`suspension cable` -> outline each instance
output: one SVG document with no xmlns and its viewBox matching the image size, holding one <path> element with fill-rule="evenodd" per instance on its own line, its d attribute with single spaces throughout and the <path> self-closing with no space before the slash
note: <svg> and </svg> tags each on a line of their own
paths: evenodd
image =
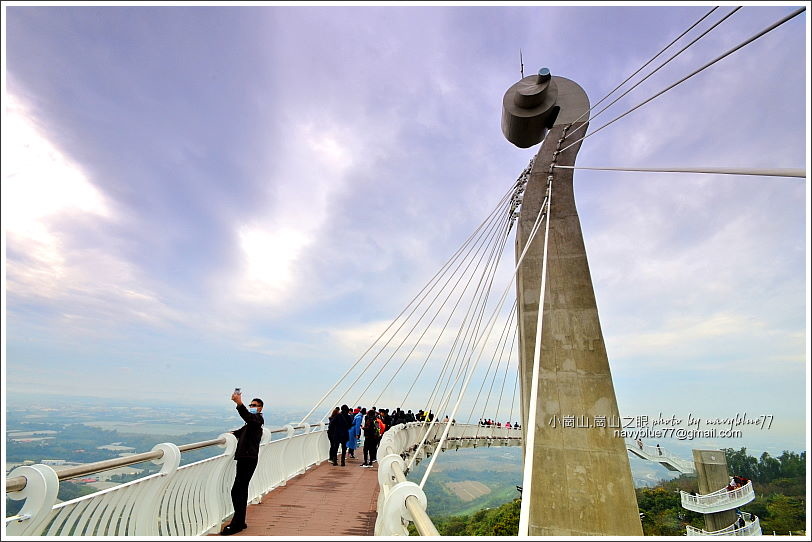
<svg viewBox="0 0 812 542">
<path fill-rule="evenodd" d="M 456 380 L 450 391 L 448 386 L 451 382 L 451 376 L 456 369 L 459 361 L 466 358 L 475 343 L 475 339 L 478 335 L 482 320 L 482 316 L 488 301 L 494 278 L 506 244 L 511 224 L 510 216 L 508 219 L 507 226 L 499 246 L 499 250 L 492 253 L 494 256 L 489 264 L 490 269 L 485 271 L 480 279 L 476 294 L 471 301 L 467 315 L 471 315 L 471 308 L 477 307 L 468 323 L 461 346 L 457 353 L 457 361 L 455 361 L 454 367 L 449 373 L 449 377 L 443 392 L 437 396 L 437 407 L 430 398 L 428 406 L 430 413 L 432 406 L 438 410 L 445 408 L 456 384 Z M 466 352 L 460 357 L 463 346 Z"/>
<path fill-rule="evenodd" d="M 470 357 L 468 354 L 477 342 L 473 338 L 477 336 L 479 327 L 481 323 L 485 308 L 485 305 L 481 305 L 477 322 L 470 340 L 467 339 L 472 328 L 470 321 L 462 344 L 466 344 L 466 352 L 460 357 L 462 353 L 462 348 L 457 352 L 457 356 L 452 369 L 448 374 L 448 378 L 444 387 L 444 390 L 438 397 L 440 405 L 440 409 L 445 408 L 450 400 L 454 388 L 459 380 L 459 375 L 464 374 L 470 362 Z M 432 391 L 429 402 L 433 405 L 434 401 L 432 399 L 439 385 L 442 381 L 447 365 L 447 361 L 444 365 L 440 378 Z M 529 177 L 530 170 L 534 161 L 532 159 L 530 164 L 523 174 Z M 458 375 L 452 386 L 451 379 L 454 374 Z M 460 361 L 465 359 L 468 357 L 468 361 L 460 365 Z M 473 301 L 469 308 L 469 315 L 470 310 L 473 306 Z M 489 284 L 488 293 L 492 287 Z M 459 336 L 455 340 L 455 347 Z M 449 391 L 450 384 L 452 389 Z M 491 285 L 493 279 L 491 278 Z"/>
<path fill-rule="evenodd" d="M 520 265 L 533 239 L 529 239 L 516 266 L 512 276 L 496 305 L 496 307 L 489 323 L 486 327 L 488 330 L 483 339 L 479 339 L 483 346 L 479 349 L 479 354 L 471 369 L 466 371 L 466 378 L 462 385 L 450 417 L 455 418 L 463 396 L 477 365 L 481 358 L 499 313 L 504 303 L 508 290 L 512 286 Z M 439 454 L 434 454 L 432 457 L 428 466 L 419 485 L 423 488 L 428 477 Z M 437 446 L 441 449 L 444 442 L 446 441 L 451 425 L 449 422 L 445 427 Z M 545 217 L 547 237 L 549 232 L 549 198 L 548 200 L 548 212 Z M 545 257 L 546 255 L 546 244 L 547 240 L 545 237 Z M 548 187 L 548 199 L 550 193 Z"/>
<path fill-rule="evenodd" d="M 431 325 L 434 321 L 440 314 L 440 311 L 446 304 L 454 292 L 454 289 L 451 289 L 443 302 L 438 310 L 429 322 L 424 330 L 415 342 L 408 354 L 405 357 L 398 368 L 387 383 L 381 390 L 376 398 L 373 402 L 376 405 L 386 390 L 411 356 L 415 349 L 420 345 L 423 338 L 430 328 Z M 473 274 L 470 274 L 468 282 L 463 290 L 459 295 L 458 303 L 460 299 L 464 296 L 466 290 L 471 281 Z M 381 368 L 381 372 L 392 358 L 397 351 L 397 348 L 390 357 L 386 364 Z M 456 287 L 459 283 L 462 277 L 466 275 L 467 268 L 463 272 L 460 279 L 455 286 Z M 457 304 L 453 305 L 456 309 Z M 438 335 L 438 339 L 442 335 Z M 444 325 L 443 330 L 446 329 Z M 377 373 L 376 376 L 379 374 L 381 373 Z M 437 344 L 435 341 L 435 345 Z M 375 380 L 373 377 L 373 381 Z M 369 386 L 368 384 L 367 390 Z M 361 395 L 363 396 L 363 392 Z"/>
<path fill-rule="evenodd" d="M 422 373 L 432 355 L 455 313 L 459 305 L 463 298 L 463 295 L 460 295 L 448 316 L 434 343 L 429 351 L 411 385 L 407 391 L 400 405 L 401 410 L 406 402 L 406 400 L 410 394 Z M 473 274 L 471 274 L 463 292 L 464 293 L 468 288 L 473 278 Z M 443 366 L 443 371 L 446 369 L 448 358 Z M 455 350 L 453 344 L 451 351 Z M 392 382 L 391 378 L 387 386 Z"/>
<path fill-rule="evenodd" d="M 572 169 L 610 171 L 639 172 L 672 173 L 716 174 L 739 175 L 744 175 L 776 177 L 806 178 L 806 170 L 798 168 L 749 169 L 723 168 L 701 167 L 703 168 L 636 168 L 602 167 L 566 166 L 555 165 L 554 168 L 565 169 Z"/>
<path fill-rule="evenodd" d="M 502 381 L 502 385 L 500 389 L 499 399 L 497 404 L 496 411 L 497 419 L 499 414 L 505 385 L 509 371 L 510 365 L 511 353 L 515 351 L 516 339 L 517 341 L 518 322 L 512 331 L 514 331 L 512 340 L 511 341 L 511 347 L 509 351 L 508 358 L 505 365 L 505 372 Z M 510 418 L 507 419 L 510 421 Z"/>
<path fill-rule="evenodd" d="M 516 391 L 518 386 L 519 372 L 518 359 L 517 361 L 517 368 L 516 375 L 514 383 L 513 396 L 511 403 L 509 417 L 512 421 L 513 418 L 513 408 L 516 402 Z M 523 425 L 525 420 L 522 420 Z"/>
<path fill-rule="evenodd" d="M 540 362 L 543 318 L 547 276 L 550 218 L 546 222 L 542 263 L 540 291 L 539 296 L 537 326 L 534 344 L 534 356 L 528 415 L 526 434 L 523 481 L 523 493 L 531 494 L 532 479 L 536 425 L 536 414 L 538 395 L 538 382 L 540 375 Z M 528 536 L 529 528 L 529 515 L 530 499 L 523 499 L 521 505 L 519 531 L 519 536 Z M 547 214 L 550 216 L 550 212 L 553 178 L 551 167 L 547 185 Z"/>
<path fill-rule="evenodd" d="M 528 240 L 523 250 L 518 259 L 511 278 L 502 296 L 503 301 L 508 290 L 515 278 L 519 268 L 527 253 L 539 229 L 542 220 L 547 218 L 544 212 L 545 207 L 543 204 L 540 209 L 530 233 Z M 426 439 L 434 424 L 434 419 L 421 441 L 414 455 L 412 455 L 408 468 L 411 468 L 418 453 L 425 443 Z M 432 459 L 427 469 L 426 474 L 420 484 L 423 487 L 436 458 L 436 453 Z M 440 446 L 447 436 L 448 430 L 451 424 L 447 424 L 440 442 Z M 452 418 L 456 417 L 456 410 L 459 405 L 459 401 L 452 412 Z M 501 306 L 501 301 L 496 305 Z M 494 314 L 499 314 L 497 310 Z M 463 389 L 467 386 L 463 385 Z"/>
<path fill-rule="evenodd" d="M 451 280 L 454 277 L 473 250 L 474 254 L 466 267 L 460 277 L 464 276 L 465 272 L 474 260 L 476 258 L 476 254 L 482 249 L 487 250 L 487 248 L 492 242 L 490 239 L 495 237 L 499 231 L 500 215 L 494 215 L 491 226 L 488 227 L 488 230 L 483 230 L 483 233 L 489 232 L 478 241 L 484 240 L 474 252 L 475 245 L 472 245 L 468 252 L 463 259 L 461 259 L 457 266 L 440 289 L 438 294 L 442 292 Z M 403 326 L 401 326 L 390 338 L 381 350 L 369 361 L 364 369 L 350 385 L 343 395 L 348 394 L 350 390 L 361 377 L 366 374 L 372 364 L 394 338 Z M 412 328 L 403 339 L 398 347 L 386 363 L 387 364 L 409 336 L 422 318 L 433 304 L 439 298 L 435 297 Z M 370 382 L 360 396 L 354 403 L 358 403 L 366 392 L 372 382 Z M 376 380 L 379 373 L 377 371 L 373 376 L 372 381 Z M 460 279 L 458 279 L 457 284 L 459 284 Z M 456 284 L 451 291 L 456 287 Z M 416 305 L 415 310 L 418 309 Z"/>
<path fill-rule="evenodd" d="M 644 64 L 640 68 L 630 75 L 622 82 L 602 98 L 594 105 L 580 115 L 573 123 L 578 122 L 586 115 L 587 115 L 594 109 L 636 75 L 652 62 L 675 43 L 684 36 L 715 11 L 719 6 L 715 6 L 681 34 L 662 49 L 653 57 Z"/>
<path fill-rule="evenodd" d="M 737 6 L 722 18 L 685 46 L 635 84 L 620 95 L 590 118 L 591 121 L 598 117 L 610 107 L 616 103 L 665 66 L 702 38 L 709 33 L 735 13 L 742 8 Z M 567 137 L 569 137 L 582 128 L 587 124 L 581 124 L 572 131 Z M 589 112 L 591 109 L 583 113 L 579 119 Z"/>
<path fill-rule="evenodd" d="M 566 147 L 560 150 L 563 152 L 574 145 L 595 134 L 646 104 L 652 101 L 661 95 L 670 90 L 719 61 L 740 49 L 771 31 L 795 17 L 807 9 L 803 7 L 793 12 L 767 27 L 761 31 L 694 71 L 622 114 L 593 131 L 576 140 Z"/>
<path fill-rule="evenodd" d="M 499 352 L 499 356 L 498 360 L 491 383 L 482 412 L 482 418 L 486 410 L 496 377 L 498 373 L 507 343 L 507 339 L 509 335 L 509 330 L 513 321 L 517 300 L 514 299 L 510 314 L 500 335 L 496 348 Z M 473 402 L 468 418 L 468 424 L 472 420 L 474 411 L 487 381 L 488 375 L 490 375 L 490 370 L 497 357 L 493 356 L 490 361 L 481 385 Z"/>
<path fill-rule="evenodd" d="M 485 419 L 485 413 L 489 404 L 491 396 L 504 353 L 506 345 L 507 347 L 508 326 L 506 325 L 503 331 L 504 338 L 505 340 L 503 344 L 501 341 L 502 337 L 500 337 L 501 350 L 497 344 L 497 350 L 500 350 L 497 365 L 490 383 L 490 386 L 482 410 L 482 417 L 479 419 Z M 509 324 L 511 322 L 516 312 L 516 307 L 518 299 L 515 298 L 510 312 Z M 479 438 L 479 431 L 483 424 L 478 424 L 475 434 L 475 438 Z M 483 387 L 489 373 L 492 362 L 492 360 L 488 367 L 488 371 L 483 379 Z M 479 398 L 479 393 L 472 406 L 472 412 Z M 498 406 L 497 406 L 495 417 L 498 421 Z M 518 326 L 513 326 L 514 332 Z"/>
<path fill-rule="evenodd" d="M 360 357 L 355 362 L 319 400 L 309 412 L 303 418 L 300 423 L 304 423 L 335 389 L 358 365 L 361 361 L 387 332 L 408 309 L 423 292 L 426 291 L 423 297 L 418 303 L 422 302 L 436 283 L 459 256 L 464 250 L 479 234 L 483 227 L 495 217 L 504 204 L 514 193 L 519 181 L 518 179 L 503 196 L 491 212 L 467 239 L 463 243 L 460 247 L 443 265 L 428 282 L 412 299 L 404 308 L 400 313 L 374 341 Z M 417 306 L 414 307 L 406 320 L 413 314 Z M 405 320 L 398 329 L 405 324 Z"/>
<path fill-rule="evenodd" d="M 442 398 L 445 394 L 451 381 L 451 377 L 458 369 L 463 346 L 467 345 L 470 349 L 470 342 L 468 338 L 472 331 L 477 312 L 473 309 L 478 306 L 484 292 L 483 281 L 488 274 L 487 272 L 482 275 L 459 328 L 453 344 L 445 361 L 439 377 L 435 383 L 427 401 L 426 408 L 430 410 L 435 407 L 435 398 L 448 370 L 448 377 L 443 392 L 438 395 L 436 400 L 442 402 Z M 494 254 L 501 254 L 512 224 L 512 219 L 509 215 L 504 237 L 500 243 L 502 250 Z M 455 360 L 453 366 L 449 371 L 449 362 L 453 356 Z M 511 206 L 511 215 L 515 207 Z M 499 260 L 493 260 L 498 265 Z M 459 350 L 456 349 L 459 344 Z M 456 358 L 454 353 L 456 350 Z"/>
<path fill-rule="evenodd" d="M 470 349 L 470 344 L 475 343 L 474 338 L 478 335 L 475 330 L 469 341 L 468 338 L 475 318 L 468 319 L 471 314 L 471 310 L 474 306 L 482 307 L 476 326 L 478 328 L 481 318 L 481 314 L 487 302 L 487 296 L 485 304 L 471 302 L 466 313 L 466 316 L 458 332 L 451 350 L 447 358 L 440 376 L 431 393 L 426 408 L 430 413 L 432 408 L 438 410 L 438 416 L 433 417 L 428 423 L 420 443 L 417 447 L 415 452 L 411 457 L 408 465 L 407 470 L 412 468 L 419 452 L 423 447 L 427 439 L 439 417 L 440 411 L 447 407 L 447 405 L 460 378 L 464 374 L 469 364 L 460 365 L 460 369 L 456 369 L 461 359 L 459 353 L 462 352 L 462 343 L 467 344 L 466 349 L 466 353 L 461 357 L 464 359 Z M 439 384 L 443 380 L 445 371 L 461 336 L 463 337 L 460 348 L 457 352 L 457 356 L 453 367 L 448 373 L 448 380 L 444 388 L 443 392 L 437 395 L 436 399 L 433 397 L 439 388 Z M 488 282 L 487 291 L 489 292 L 492 285 L 495 274 L 496 266 L 494 266 Z M 451 384 L 451 376 L 456 375 L 453 384 Z M 463 335 L 463 328 L 466 328 Z M 467 328 L 465 323 L 467 321 Z"/>
<path fill-rule="evenodd" d="M 473 300 L 469 306 L 463 319 L 457 334 L 451 347 L 430 395 L 427 402 L 426 408 L 433 406 L 433 397 L 444 377 L 450 361 L 453 356 L 462 333 L 469 319 L 473 305 Z M 514 212 L 521 202 L 521 197 L 535 161 L 535 157 L 533 157 L 514 183 L 515 191 L 511 201 L 508 231 L 512 226 L 512 222 L 517 216 Z M 405 404 L 406 400 L 410 394 L 429 360 L 431 355 L 441 336 L 438 336 L 437 340 L 423 362 L 417 375 L 405 395 L 401 404 L 401 409 Z M 443 334 L 456 309 L 462 298 L 460 297 L 454 307 L 445 324 L 441 333 Z M 455 361 L 454 368 L 450 370 L 453 374 L 458 362 L 459 361 Z M 480 282 L 477 288 L 477 292 L 481 287 L 482 282 L 480 278 Z"/>
</svg>

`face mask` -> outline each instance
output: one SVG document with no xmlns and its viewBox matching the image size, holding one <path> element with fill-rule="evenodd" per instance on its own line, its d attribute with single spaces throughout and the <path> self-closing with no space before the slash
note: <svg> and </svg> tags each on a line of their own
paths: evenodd
<svg viewBox="0 0 812 542">
<path fill-rule="evenodd" d="M 257 408 L 255 407 L 251 407 L 248 409 L 251 414 L 257 414 Z"/>
</svg>

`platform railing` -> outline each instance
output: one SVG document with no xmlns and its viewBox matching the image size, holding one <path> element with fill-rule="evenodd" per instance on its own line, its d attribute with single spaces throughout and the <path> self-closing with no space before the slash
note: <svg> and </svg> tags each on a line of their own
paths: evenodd
<svg viewBox="0 0 812 542">
<path fill-rule="evenodd" d="M 178 446 L 171 443 L 158 444 L 150 451 L 131 456 L 93 463 L 56 471 L 48 465 L 21 466 L 14 469 L 6 479 L 6 495 L 14 500 L 26 499 L 18 515 L 6 518 L 7 533 L 11 535 L 46 536 L 195 536 L 218 532 L 222 524 L 233 512 L 229 489 L 234 479 L 236 439 L 231 433 L 223 433 L 217 439 Z M 379 536 L 408 535 L 408 523 L 413 522 L 420 535 L 437 536 L 437 531 L 426 512 L 426 497 L 420 487 L 406 479 L 407 470 L 405 460 L 414 453 L 428 426 L 422 422 L 395 425 L 383 434 L 379 447 L 378 478 L 380 486 L 375 534 Z M 263 429 L 257 468 L 249 486 L 249 503 L 257 503 L 270 491 L 327 459 L 329 445 L 325 423 L 302 426 L 289 425 L 278 429 Z M 59 482 L 150 460 L 161 467 L 159 472 L 69 501 L 57 503 Z M 453 424 L 441 450 L 488 446 L 512 446 L 521 444 L 521 431 L 501 427 Z M 181 453 L 213 446 L 223 447 L 223 453 L 180 467 Z M 435 452 L 446 424 L 435 423 L 423 449 L 418 452 L 417 461 Z M 285 434 L 282 438 L 272 438 L 275 433 Z"/>
<path fill-rule="evenodd" d="M 406 479 L 407 470 L 406 459 L 416 453 L 419 460 L 434 452 L 445 428 L 445 423 L 435 423 L 432 428 L 425 422 L 412 422 L 393 426 L 382 435 L 378 450 L 378 478 L 380 486 L 377 509 L 378 513 L 375 528 L 375 536 L 408 535 L 408 525 L 412 521 L 419 534 L 425 536 L 439 536 L 437 530 L 426 512 L 427 502 L 425 494 L 420 486 Z M 503 427 L 462 424 L 452 424 L 441 451 L 482 446 L 512 446 L 521 445 L 521 431 Z M 428 429 L 429 433 L 424 448 L 416 449 Z"/>
<path fill-rule="evenodd" d="M 715 531 L 707 531 L 691 526 L 686 526 L 687 536 L 761 536 L 762 533 L 758 517 L 742 511 L 742 517 L 744 521 L 744 526 L 738 527 L 735 523 L 723 529 Z"/>
<path fill-rule="evenodd" d="M 750 502 L 755 498 L 752 481 L 748 481 L 744 486 L 731 490 L 724 488 L 708 494 L 700 495 L 696 495 L 680 490 L 681 506 L 689 510 L 705 514 L 718 512 L 735 508 L 740 507 Z"/>
<path fill-rule="evenodd" d="M 171 443 L 158 444 L 151 451 L 131 456 L 93 463 L 56 471 L 48 465 L 21 466 L 14 469 L 6 479 L 6 495 L 13 500 L 26 499 L 18 515 L 5 518 L 7 533 L 11 535 L 136 536 L 195 536 L 218 531 L 221 525 L 233 512 L 230 493 L 235 467 L 234 455 L 237 439 L 230 433 L 223 433 L 216 439 L 179 446 Z M 249 502 L 259 502 L 264 495 L 309 468 L 327 459 L 329 446 L 324 423 L 309 425 L 290 425 L 277 429 L 263 429 L 257 469 L 249 485 Z M 162 467 L 157 473 L 69 501 L 57 503 L 57 495 L 61 481 L 151 460 Z M 224 449 L 220 455 L 179 467 L 182 452 L 217 446 Z M 273 439 L 273 433 L 284 433 L 284 438 Z"/>
</svg>

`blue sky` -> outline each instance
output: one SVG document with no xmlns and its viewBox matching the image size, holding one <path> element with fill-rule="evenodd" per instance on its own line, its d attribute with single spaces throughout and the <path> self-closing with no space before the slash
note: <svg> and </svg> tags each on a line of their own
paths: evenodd
<svg viewBox="0 0 812 542">
<path fill-rule="evenodd" d="M 228 406 L 229 391 L 236 385 L 272 404 L 311 407 L 479 224 L 539 148 L 516 149 L 503 138 L 499 127 L 502 95 L 519 77 L 519 48 L 527 75 L 543 66 L 582 85 L 594 104 L 710 8 L 706 6 L 274 6 L 39 7 L 4 4 L 3 210 L 5 295 L 4 391 L 30 397 L 57 393 Z M 580 171 L 575 174 L 575 191 L 621 414 L 723 417 L 742 412 L 775 416 L 772 430 L 746 434 L 742 446 L 804 449 L 808 416 L 809 183 L 805 179 Z M 583 166 L 808 168 L 808 13 L 803 14 L 585 141 L 577 162 Z M 600 126 L 793 10 L 789 5 L 762 7 L 747 5 L 591 124 Z M 714 21 L 733 8 L 726 4 L 709 18 Z"/>
</svg>

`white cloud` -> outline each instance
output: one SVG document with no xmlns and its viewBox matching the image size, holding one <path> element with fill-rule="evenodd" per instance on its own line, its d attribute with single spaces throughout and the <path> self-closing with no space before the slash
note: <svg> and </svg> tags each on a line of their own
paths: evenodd
<svg viewBox="0 0 812 542">
<path fill-rule="evenodd" d="M 73 224 L 87 223 L 98 232 L 118 220 L 112 203 L 90 180 L 80 166 L 51 143 L 45 131 L 18 97 L 8 92 L 5 115 L 4 152 L 4 213 L 9 253 L 7 259 L 7 290 L 10 296 L 51 305 L 51 309 L 60 314 L 61 321 L 77 332 L 96 333 L 100 321 L 107 325 L 122 315 L 126 320 L 157 324 L 170 320 L 180 320 L 179 316 L 153 293 L 144 288 L 136 267 L 118 256 L 96 248 L 84 248 L 78 234 L 61 229 L 60 225 L 69 222 Z"/>
<path fill-rule="evenodd" d="M 234 226 L 240 244 L 242 259 L 232 271 L 230 291 L 240 302 L 282 308 L 295 298 L 298 304 L 308 304 L 335 294 L 318 283 L 312 283 L 313 269 L 321 260 L 315 252 L 319 245 L 332 235 L 330 221 L 335 218 L 337 201 L 349 191 L 348 176 L 367 161 L 377 156 L 370 131 L 349 127 L 339 119 L 320 118 L 320 123 L 303 120 L 284 143 L 276 145 L 275 173 L 268 180 L 272 197 L 266 215 Z M 387 139 L 385 133 L 377 144 L 378 152 Z"/>
</svg>

